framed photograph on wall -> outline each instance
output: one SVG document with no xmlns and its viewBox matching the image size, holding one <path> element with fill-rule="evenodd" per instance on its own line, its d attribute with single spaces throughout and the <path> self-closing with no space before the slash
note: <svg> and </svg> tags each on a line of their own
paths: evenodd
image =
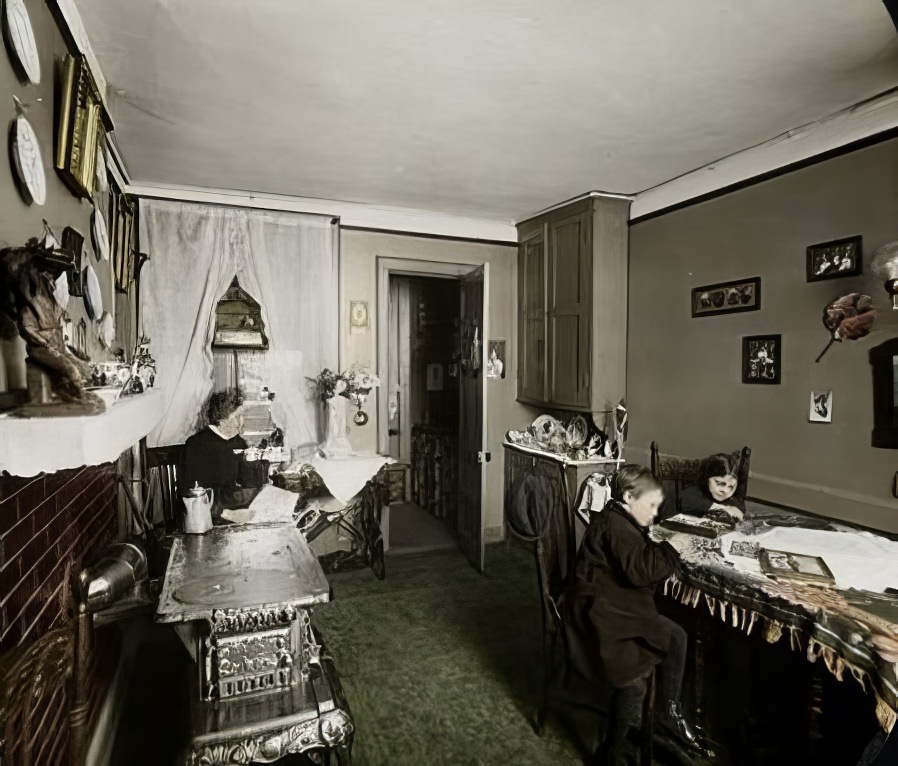
<svg viewBox="0 0 898 766">
<path fill-rule="evenodd" d="M 806 264 L 807 282 L 811 282 L 843 277 L 860 275 L 862 271 L 862 236 L 859 235 L 808 246 L 806 252 Z"/>
<path fill-rule="evenodd" d="M 692 289 L 692 317 L 707 316 L 738 312 L 758 310 L 761 306 L 761 290 L 760 277 L 752 278 L 697 287 Z"/>
<path fill-rule="evenodd" d="M 742 382 L 748 384 L 779 384 L 781 380 L 782 346 L 781 335 L 766 335 L 746 336 L 742 337 Z"/>
<path fill-rule="evenodd" d="M 506 351 L 506 344 L 505 340 L 490 340 L 488 346 L 487 374 L 487 378 L 492 379 L 501 379 L 505 377 Z"/>
<path fill-rule="evenodd" d="M 823 422 L 828 423 L 832 421 L 832 390 L 828 391 L 812 391 L 810 395 L 809 410 L 809 416 L 808 418 L 810 422 Z"/>
</svg>

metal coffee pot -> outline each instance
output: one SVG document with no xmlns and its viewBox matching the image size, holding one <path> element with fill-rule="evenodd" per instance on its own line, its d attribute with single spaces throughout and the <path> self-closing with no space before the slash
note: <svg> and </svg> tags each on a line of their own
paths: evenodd
<svg viewBox="0 0 898 766">
<path fill-rule="evenodd" d="M 188 496 L 183 499 L 186 511 L 184 523 L 184 532 L 190 534 L 203 534 L 212 528 L 211 510 L 214 500 L 214 492 L 212 488 L 207 489 L 199 486 L 197 481 L 194 487 L 188 489 Z"/>
</svg>

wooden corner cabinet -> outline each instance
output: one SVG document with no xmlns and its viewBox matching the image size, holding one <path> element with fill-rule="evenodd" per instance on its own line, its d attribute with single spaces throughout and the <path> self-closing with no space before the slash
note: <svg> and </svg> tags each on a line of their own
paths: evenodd
<svg viewBox="0 0 898 766">
<path fill-rule="evenodd" d="M 542 407 L 595 412 L 609 411 L 626 393 L 626 342 L 628 283 L 628 223 L 630 200 L 622 197 L 590 196 L 518 224 L 518 299 L 519 311 L 517 400 Z"/>
</svg>

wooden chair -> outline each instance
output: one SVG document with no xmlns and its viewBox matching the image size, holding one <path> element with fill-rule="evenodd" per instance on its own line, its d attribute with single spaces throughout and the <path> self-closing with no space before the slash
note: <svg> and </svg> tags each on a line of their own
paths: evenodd
<svg viewBox="0 0 898 766">
<path fill-rule="evenodd" d="M 144 449 L 144 464 L 146 487 L 145 502 L 149 519 L 154 520 L 161 516 L 167 531 L 173 531 L 177 526 L 178 517 L 181 512 L 181 503 L 178 491 L 178 468 L 181 460 L 183 445 L 170 445 Z"/>
<path fill-rule="evenodd" d="M 699 483 L 704 458 L 688 458 L 660 452 L 657 442 L 652 441 L 650 449 L 652 473 L 662 484 L 666 498 L 665 503 L 666 508 L 662 510 L 662 516 L 672 515 L 678 511 L 680 494 L 683 488 Z M 737 468 L 737 488 L 734 496 L 744 502 L 747 492 L 751 453 L 751 448 L 746 446 L 731 453 Z"/>
</svg>

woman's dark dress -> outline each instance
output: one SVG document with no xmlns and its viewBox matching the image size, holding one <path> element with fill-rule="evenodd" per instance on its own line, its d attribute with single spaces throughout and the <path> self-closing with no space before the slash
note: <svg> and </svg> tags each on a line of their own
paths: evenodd
<svg viewBox="0 0 898 766">
<path fill-rule="evenodd" d="M 233 493 L 238 483 L 240 457 L 233 451 L 247 448 L 246 441 L 239 435 L 226 439 L 209 427 L 205 427 L 186 440 L 178 473 L 179 492 L 180 496 L 188 496 L 189 490 L 197 484 L 201 487 L 214 489 L 213 515 L 220 512 L 221 507 L 228 507 Z"/>
<path fill-rule="evenodd" d="M 690 485 L 683 488 L 679 495 L 677 506 L 677 512 L 699 517 L 707 515 L 711 509 L 711 505 L 716 502 L 705 488 L 695 485 Z M 735 495 L 719 504 L 723 505 L 729 505 L 745 511 L 745 489 L 738 486 Z"/>
<path fill-rule="evenodd" d="M 588 679 L 594 682 L 606 680 L 617 689 L 647 675 L 665 656 L 670 642 L 671 623 L 659 615 L 654 600 L 655 587 L 674 572 L 678 559 L 677 550 L 667 542 L 654 543 L 618 501 L 611 500 L 601 512 L 593 513 L 578 553 L 573 586 L 564 599 L 565 629 L 573 665 Z"/>
</svg>

